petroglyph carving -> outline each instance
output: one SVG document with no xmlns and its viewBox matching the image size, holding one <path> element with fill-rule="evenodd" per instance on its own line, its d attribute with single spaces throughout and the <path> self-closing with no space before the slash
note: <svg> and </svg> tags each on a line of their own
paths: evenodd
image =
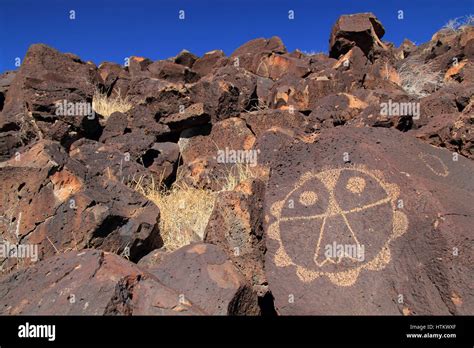
<svg viewBox="0 0 474 348">
<path fill-rule="evenodd" d="M 380 171 L 367 169 L 361 166 L 348 167 L 324 170 L 318 173 L 309 172 L 301 176 L 294 187 L 283 200 L 275 203 L 271 206 L 271 214 L 277 219 L 268 228 L 269 237 L 279 242 L 279 246 L 274 256 L 275 264 L 279 267 L 294 266 L 298 277 L 304 282 L 310 282 L 324 275 L 334 284 L 340 286 L 352 286 L 363 269 L 375 271 L 383 269 L 391 261 L 390 242 L 407 232 L 408 222 L 406 215 L 396 208 L 400 190 L 396 185 L 385 182 Z M 335 242 L 342 245 L 353 245 L 358 248 L 363 247 L 366 255 L 363 260 L 345 255 L 329 259 L 324 252 L 324 246 Z M 295 204 L 288 204 L 291 200 Z"/>
<path fill-rule="evenodd" d="M 447 177 L 449 174 L 449 170 L 445 163 L 437 156 L 429 154 L 421 153 L 419 153 L 418 157 L 422 160 L 427 167 L 436 175 L 443 177 Z"/>
</svg>

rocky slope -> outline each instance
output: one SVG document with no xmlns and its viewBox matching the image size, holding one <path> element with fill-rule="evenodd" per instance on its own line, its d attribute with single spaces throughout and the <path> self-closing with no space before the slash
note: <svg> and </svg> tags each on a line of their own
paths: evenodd
<svg viewBox="0 0 474 348">
<path fill-rule="evenodd" d="M 31 45 L 19 70 L 0 75 L 0 233 L 3 243 L 0 307 L 0 314 L 119 314 L 182 315 L 218 314 L 239 315 L 310 314 L 474 314 L 473 248 L 474 203 L 474 139 L 472 129 L 474 114 L 474 27 L 438 31 L 428 43 L 418 46 L 407 40 L 399 47 L 383 41 L 384 27 L 372 13 L 342 16 L 334 25 L 329 40 L 329 55 L 288 52 L 279 37 L 253 39 L 227 56 L 221 51 L 210 51 L 200 58 L 186 51 L 161 62 L 132 56 L 127 67 L 105 62 L 98 66 L 41 44 Z M 191 244 L 170 251 L 164 246 L 160 207 L 129 184 L 139 177 L 147 184 L 159 176 L 166 185 L 181 184 L 214 192 L 215 203 L 206 228 Z M 119 96 L 130 101 L 130 110 L 101 115 L 90 108 L 97 92 L 111 99 Z M 226 189 L 218 179 L 240 164 L 251 167 L 253 175 Z"/>
</svg>

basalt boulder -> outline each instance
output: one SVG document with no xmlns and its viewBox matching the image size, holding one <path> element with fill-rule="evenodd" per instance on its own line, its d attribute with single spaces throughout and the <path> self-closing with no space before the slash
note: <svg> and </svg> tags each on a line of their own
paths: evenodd
<svg viewBox="0 0 474 348">
<path fill-rule="evenodd" d="M 58 143 L 44 140 L 34 145 L 26 151 L 0 165 L 1 184 L 4 195 L 1 206 L 2 226 L 2 238 L 11 244 L 30 245 L 38 247 L 38 259 L 43 259 L 67 250 L 79 250 L 91 247 L 125 255 L 134 261 L 163 244 L 158 230 L 159 210 L 155 205 L 127 186 L 120 174 L 119 163 L 102 161 L 104 153 L 94 153 L 86 146 L 76 151 L 77 160 L 69 157 Z M 4 272 L 20 262 L 25 266 L 37 260 L 30 259 L 7 258 L 2 260 Z M 127 171 L 132 172 L 138 168 L 123 162 L 123 176 Z M 105 163 L 116 164 L 107 170 Z M 87 157 L 87 165 L 80 163 Z M 97 156 L 96 162 L 93 155 Z"/>
<path fill-rule="evenodd" d="M 473 107 L 472 101 L 471 103 L 462 114 L 454 113 L 437 115 L 425 126 L 417 130 L 413 133 L 416 137 L 435 146 L 445 148 L 458 153 L 468 158 L 473 159 L 474 157 L 474 134 L 473 130 L 474 118 L 472 111 Z"/>
<path fill-rule="evenodd" d="M 264 264 L 265 244 L 263 230 L 263 204 L 265 185 L 260 179 L 248 179 L 237 186 L 234 190 L 221 192 L 217 198 L 204 235 L 204 241 L 221 247 L 235 264 L 253 287 L 261 292 L 261 297 L 265 294 L 264 290 L 266 283 L 264 272 Z"/>
<path fill-rule="evenodd" d="M 266 69 L 262 67 L 262 59 L 268 58 L 273 54 L 281 55 L 287 52 L 286 48 L 279 37 L 273 37 L 269 39 L 260 38 L 249 41 L 235 50 L 230 57 L 230 63 L 245 69 L 258 75 L 260 71 L 268 75 L 268 67 L 265 73 L 264 70 Z"/>
<path fill-rule="evenodd" d="M 148 270 L 165 285 L 178 291 L 183 302 L 190 302 L 208 314 L 215 315 L 258 315 L 260 311 L 256 294 L 244 277 L 222 249 L 215 245 L 203 243 L 193 243 L 167 255 L 156 267 L 152 267 Z"/>
<path fill-rule="evenodd" d="M 190 95 L 191 100 L 195 103 L 203 103 L 210 113 L 212 123 L 231 117 L 235 117 L 245 110 L 250 110 L 253 106 L 258 105 L 257 84 L 257 76 L 239 66 L 229 65 L 216 69 L 213 73 L 202 78 L 195 84 L 189 87 Z"/>
<path fill-rule="evenodd" d="M 187 66 L 172 62 L 163 60 L 151 63 L 147 68 L 151 75 L 151 77 L 177 83 L 179 82 L 184 83 L 188 83 L 195 82 L 200 78 L 194 71 L 190 70 Z"/>
<path fill-rule="evenodd" d="M 182 109 L 177 113 L 172 114 L 165 117 L 160 118 L 160 122 L 169 127 L 171 132 L 180 132 L 188 128 L 192 128 L 196 126 L 204 125 L 210 122 L 211 118 L 209 112 L 205 108 L 203 103 L 197 103 L 192 105 L 187 108 L 182 107 Z"/>
<path fill-rule="evenodd" d="M 5 98 L 11 83 L 15 77 L 16 73 L 15 71 L 7 71 L 7 72 L 0 74 L 0 113 L 3 109 L 4 103 L 5 102 Z"/>
<path fill-rule="evenodd" d="M 192 67 L 193 71 L 197 72 L 201 76 L 205 76 L 212 72 L 214 68 L 218 67 L 220 63 L 224 63 L 225 59 L 225 55 L 223 51 L 219 50 L 215 50 L 206 53 L 195 61 Z"/>
<path fill-rule="evenodd" d="M 244 120 L 236 117 L 232 117 L 218 122 L 214 124 L 210 132 L 198 132 L 200 129 L 190 129 L 182 132 L 178 143 L 183 164 L 180 168 L 181 170 L 181 180 L 192 186 L 220 189 L 226 182 L 227 178 L 230 174 L 237 175 L 238 168 L 235 166 L 247 166 L 251 167 L 256 165 L 258 158 L 258 154 L 252 147 L 255 141 L 255 136 Z"/>
<path fill-rule="evenodd" d="M 178 64 L 182 65 L 188 68 L 192 68 L 194 64 L 198 58 L 197 56 L 186 50 L 182 50 L 175 58 L 174 56 L 174 62 Z"/>
<path fill-rule="evenodd" d="M 373 314 L 412 315 L 416 314 L 433 315 L 466 314 L 474 311 L 473 281 L 469 275 L 472 262 L 472 227 L 474 213 L 471 202 L 474 196 L 474 186 L 470 178 L 474 167 L 472 161 L 443 149 L 437 149 L 397 130 L 380 128 L 356 128 L 346 127 L 326 129 L 312 142 L 288 141 L 286 137 L 273 137 L 273 148 L 281 142 L 278 155 L 270 159 L 271 174 L 265 196 L 265 231 L 267 246 L 265 269 L 269 287 L 275 299 L 275 308 L 279 314 L 320 315 L 337 314 L 364 315 Z"/>
<path fill-rule="evenodd" d="M 366 56 L 373 60 L 377 51 L 386 49 L 386 45 L 380 40 L 385 33 L 385 29 L 378 19 L 371 13 L 360 13 L 352 15 L 344 15 L 340 17 L 334 25 L 331 32 L 329 43 L 329 56 L 335 58 L 339 58 L 339 56 L 349 51 L 352 47 L 357 46 L 364 52 Z"/>
<path fill-rule="evenodd" d="M 149 273 L 143 271 L 134 264 L 119 256 L 101 251 L 89 249 L 81 252 L 72 251 L 52 257 L 31 267 L 0 278 L 0 312 L 4 315 L 201 315 L 206 313 L 188 302 L 180 301 L 179 293 L 167 287 Z"/>
<path fill-rule="evenodd" d="M 0 128 L 5 131 L 14 130 L 18 132 L 18 137 L 24 145 L 37 139 L 44 138 L 58 141 L 66 147 L 81 137 L 96 138 L 100 135 L 100 127 L 97 116 L 92 111 L 92 96 L 96 87 L 100 80 L 96 66 L 91 63 L 85 63 L 73 54 L 63 54 L 52 48 L 42 44 L 35 44 L 29 48 L 20 68 L 11 83 L 0 118 Z M 11 142 L 5 141 L 5 147 L 0 152 L 12 155 L 15 145 Z"/>
<path fill-rule="evenodd" d="M 244 120 L 247 126 L 255 136 L 257 138 L 265 131 L 273 127 L 278 127 L 290 129 L 295 129 L 306 130 L 309 121 L 305 115 L 293 109 L 282 110 L 265 109 L 242 113 L 239 117 Z"/>
<path fill-rule="evenodd" d="M 98 73 L 100 77 L 100 82 L 101 92 L 110 97 L 115 97 L 119 96 L 123 98 L 127 96 L 131 78 L 130 74 L 126 68 L 115 63 L 105 62 L 98 66 Z"/>
<path fill-rule="evenodd" d="M 86 139 L 81 139 L 72 145 L 70 153 L 71 158 L 83 164 L 87 169 L 88 177 L 92 178 L 97 177 L 101 177 L 125 183 L 136 182 L 140 181 L 142 184 L 149 183 L 153 176 L 165 182 L 169 182 L 175 174 L 179 157 L 179 148 L 177 144 L 172 142 L 154 143 L 140 156 L 133 156 L 130 152 L 125 152 L 116 144 L 106 144 Z"/>
</svg>

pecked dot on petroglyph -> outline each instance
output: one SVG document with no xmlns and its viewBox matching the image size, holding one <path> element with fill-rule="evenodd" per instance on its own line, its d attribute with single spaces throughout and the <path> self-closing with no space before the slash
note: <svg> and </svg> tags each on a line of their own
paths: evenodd
<svg viewBox="0 0 474 348">
<path fill-rule="evenodd" d="M 305 191 L 303 192 L 302 192 L 299 198 L 299 202 L 304 205 L 307 206 L 314 205 L 317 201 L 318 197 L 316 193 L 313 191 Z"/>
<path fill-rule="evenodd" d="M 325 213 L 328 205 L 330 196 L 328 190 L 321 180 L 313 175 L 313 177 L 308 178 L 304 181 L 298 180 L 293 190 L 285 197 L 281 212 L 281 217 L 287 218 L 291 218 L 303 216 L 312 216 Z"/>
<path fill-rule="evenodd" d="M 348 181 L 346 187 L 347 189 L 353 193 L 357 193 L 359 194 L 363 192 L 365 188 L 366 184 L 366 180 L 360 177 L 351 177 Z"/>
<path fill-rule="evenodd" d="M 348 211 L 355 212 L 359 210 L 364 210 L 374 204 L 385 202 L 388 203 L 391 197 L 386 184 L 384 184 L 371 172 L 363 170 L 348 169 L 341 171 L 339 179 L 334 190 L 334 196 L 339 207 L 344 211 Z"/>
</svg>

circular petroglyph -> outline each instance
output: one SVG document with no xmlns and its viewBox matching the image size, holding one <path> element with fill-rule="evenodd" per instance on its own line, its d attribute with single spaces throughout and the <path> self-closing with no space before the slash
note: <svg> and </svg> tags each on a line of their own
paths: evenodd
<svg viewBox="0 0 474 348">
<path fill-rule="evenodd" d="M 397 208 L 396 204 L 399 194 L 398 186 L 385 182 L 381 171 L 368 169 L 362 166 L 323 170 L 319 172 L 309 172 L 303 175 L 283 200 L 275 202 L 270 209 L 276 220 L 268 227 L 268 236 L 278 242 L 278 248 L 274 254 L 274 262 L 277 267 L 294 266 L 298 277 L 304 282 L 310 282 L 319 277 L 324 276 L 337 286 L 349 286 L 355 283 L 362 270 L 376 271 L 383 269 L 391 261 L 390 242 L 404 234 L 408 226 L 407 216 Z M 288 204 L 296 201 L 301 204 Z"/>
</svg>

